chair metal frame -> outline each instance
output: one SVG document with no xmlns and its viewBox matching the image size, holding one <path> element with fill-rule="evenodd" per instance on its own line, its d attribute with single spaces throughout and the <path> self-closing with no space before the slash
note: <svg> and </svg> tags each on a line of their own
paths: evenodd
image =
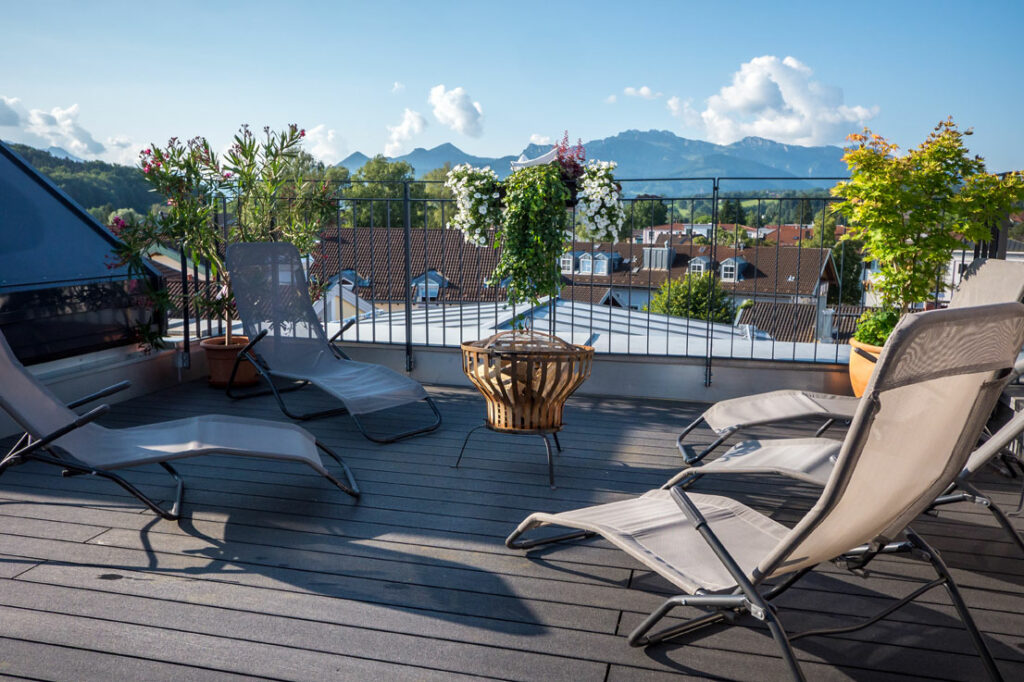
<svg viewBox="0 0 1024 682">
<path fill-rule="evenodd" d="M 237 354 L 226 389 L 227 396 L 234 400 L 242 400 L 262 396 L 273 395 L 283 413 L 290 418 L 303 421 L 344 414 L 349 414 L 361 434 L 367 439 L 380 444 L 388 444 L 407 438 L 431 432 L 440 427 L 442 423 L 442 416 L 433 399 L 429 396 L 423 399 L 433 412 L 434 421 L 426 426 L 383 436 L 376 436 L 369 433 L 357 415 L 349 413 L 345 407 L 341 407 L 305 413 L 297 413 L 288 408 L 282 396 L 283 393 L 299 390 L 314 382 L 303 380 L 294 380 L 291 386 L 278 387 L 274 379 L 273 372 L 264 359 L 254 350 L 257 343 L 268 335 L 268 330 L 264 329 L 246 344 Z M 247 359 L 267 384 L 268 389 L 240 392 L 234 384 L 240 363 Z M 351 359 L 334 343 L 337 333 L 327 344 L 336 358 L 347 360 Z"/>
<path fill-rule="evenodd" d="M 700 593 L 675 595 L 667 599 L 628 635 L 627 642 L 634 647 L 645 647 L 695 633 L 707 627 L 724 623 L 733 625 L 744 613 L 765 624 L 779 648 L 785 665 L 794 680 L 807 680 L 794 653 L 792 642 L 805 637 L 841 634 L 861 630 L 874 624 L 938 586 L 944 586 L 991 680 L 999 681 L 1004 679 L 948 568 L 938 553 L 910 528 L 904 529 L 905 541 L 878 546 L 867 545 L 850 550 L 835 559 L 836 564 L 851 571 L 862 572 L 875 557 L 884 555 L 901 554 L 929 563 L 938 576 L 864 621 L 841 627 L 816 629 L 790 634 L 783 627 L 773 600 L 785 592 L 815 567 L 808 567 L 787 575 L 777 584 L 769 587 L 759 580 L 750 581 L 708 524 L 706 519 L 681 486 L 677 485 L 669 489 L 673 500 L 736 582 L 738 586 L 729 594 Z M 518 539 L 526 531 L 518 528 L 506 539 L 506 546 L 513 549 L 525 549 L 567 540 L 593 537 L 596 533 L 580 530 L 545 538 L 526 540 Z M 651 633 L 653 627 L 679 606 L 697 607 L 708 613 Z"/>
<path fill-rule="evenodd" d="M 60 467 L 64 477 L 83 475 L 97 476 L 112 481 L 137 498 L 163 519 L 174 521 L 179 519 L 184 496 L 185 484 L 178 471 L 166 461 L 156 462 L 175 479 L 176 490 L 173 502 L 168 510 L 122 477 L 112 471 L 90 466 L 80 461 L 53 444 L 55 440 L 95 420 L 109 411 L 109 405 L 102 404 L 60 428 L 37 438 L 26 432 L 22 434 L 12 447 L 0 460 L 0 475 L 13 467 L 33 460 Z M 343 468 L 347 484 L 329 473 L 317 472 L 348 495 L 358 500 L 361 494 L 353 475 L 340 456 L 317 439 L 316 446 L 335 460 Z M 129 388 L 131 382 L 123 381 L 66 404 L 70 410 Z"/>
</svg>

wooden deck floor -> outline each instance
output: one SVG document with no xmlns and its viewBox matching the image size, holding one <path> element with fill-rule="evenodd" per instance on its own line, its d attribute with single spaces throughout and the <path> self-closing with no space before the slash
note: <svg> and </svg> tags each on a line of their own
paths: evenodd
<svg viewBox="0 0 1024 682">
<path fill-rule="evenodd" d="M 182 523 L 161 522 L 113 484 L 83 477 L 61 478 L 54 469 L 30 463 L 0 477 L 0 675 L 64 680 L 249 678 L 298 679 L 397 679 L 658 680 L 687 676 L 755 680 L 786 678 L 767 631 L 733 627 L 710 632 L 694 642 L 635 650 L 623 636 L 670 592 L 668 584 L 602 541 L 564 545 L 526 554 L 504 548 L 503 539 L 530 511 L 567 509 L 622 498 L 656 487 L 679 468 L 674 436 L 701 406 L 651 401 L 580 398 L 571 400 L 556 471 L 559 489 L 549 490 L 540 439 L 477 433 L 459 470 L 451 468 L 465 432 L 482 420 L 482 399 L 467 390 L 432 389 L 447 420 L 441 431 L 385 447 L 364 440 L 344 415 L 306 424 L 345 457 L 365 494 L 358 504 L 303 467 L 228 457 L 195 458 L 179 464 L 188 486 Z M 799 640 L 797 653 L 811 679 L 983 679 L 983 669 L 944 592 L 934 591 L 884 622 L 855 634 Z M 961 504 L 915 525 L 949 561 L 1007 679 L 1024 679 L 1024 562 L 981 508 Z M 792 632 L 873 613 L 929 576 L 928 566 L 901 559 L 879 560 L 866 578 L 823 566 L 780 601 L 782 620 Z M 114 407 L 103 423 L 121 427 L 210 412 L 282 418 L 266 397 L 239 403 L 195 382 Z M 794 521 L 813 500 L 814 490 L 774 478 L 700 482 L 696 490 L 731 494 L 785 522 Z M 127 478 L 158 496 L 172 493 L 166 477 L 158 467 L 145 467 Z M 1016 503 L 1014 483 L 992 472 L 981 486 L 1008 508 Z M 427 414 L 417 405 L 375 421 L 377 427 L 397 428 Z M 806 435 L 806 429 L 790 427 L 760 431 L 760 435 Z M 295 399 L 313 406 L 322 396 L 299 393 Z"/>
</svg>

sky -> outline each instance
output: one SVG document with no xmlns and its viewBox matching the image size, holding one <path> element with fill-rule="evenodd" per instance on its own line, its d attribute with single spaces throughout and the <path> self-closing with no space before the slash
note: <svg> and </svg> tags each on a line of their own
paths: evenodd
<svg viewBox="0 0 1024 682">
<path fill-rule="evenodd" d="M 575 2 L 459 2 L 329 1 L 105 2 L 0 0 L 0 139 L 42 147 L 59 146 L 82 158 L 133 164 L 140 148 L 176 137 L 206 136 L 217 149 L 225 149 L 240 124 L 280 129 L 293 122 L 307 130 L 306 150 L 327 163 L 336 163 L 352 152 L 398 154 L 447 142 L 483 157 L 519 153 L 528 142 L 557 142 L 564 131 L 585 141 L 633 129 L 668 130 L 685 137 L 727 144 L 750 134 L 800 145 L 842 144 L 846 135 L 867 126 L 906 149 L 921 143 L 937 122 L 951 115 L 961 127 L 974 129 L 968 148 L 986 158 L 989 171 L 1024 170 L 1024 64 L 1019 33 L 1024 23 L 1024 0 L 963 2 L 897 0 L 850 2 Z"/>
</svg>

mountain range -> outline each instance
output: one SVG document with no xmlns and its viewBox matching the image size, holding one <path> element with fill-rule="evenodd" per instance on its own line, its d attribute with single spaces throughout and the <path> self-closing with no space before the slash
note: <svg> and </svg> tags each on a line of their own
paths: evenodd
<svg viewBox="0 0 1024 682">
<path fill-rule="evenodd" d="M 821 178 L 848 177 L 848 171 L 841 158 L 843 150 L 835 146 L 808 147 L 784 144 L 757 137 L 748 137 L 728 145 L 723 145 L 680 137 L 669 131 L 650 131 L 628 130 L 613 136 L 584 143 L 587 158 L 617 162 L 616 178 L 644 178 L 643 182 L 627 182 L 623 190 L 629 194 L 651 193 L 670 194 L 684 187 L 691 191 L 699 191 L 690 183 L 662 180 L 645 180 L 651 178 L 773 178 L 769 180 L 741 180 L 722 182 L 721 190 L 780 189 L 803 190 L 814 187 L 827 187 L 835 184 L 833 180 L 813 181 L 782 180 L 778 178 Z M 519 154 L 496 157 L 482 157 L 468 154 L 449 142 L 430 149 L 417 148 L 407 154 L 388 159 L 409 162 L 418 177 L 447 163 L 454 165 L 468 163 L 474 166 L 490 166 L 502 178 L 510 173 L 510 162 L 518 158 Z M 338 164 L 354 172 L 363 166 L 370 158 L 356 151 Z M 523 148 L 521 154 L 532 159 L 550 150 L 551 146 L 531 144 Z"/>
</svg>

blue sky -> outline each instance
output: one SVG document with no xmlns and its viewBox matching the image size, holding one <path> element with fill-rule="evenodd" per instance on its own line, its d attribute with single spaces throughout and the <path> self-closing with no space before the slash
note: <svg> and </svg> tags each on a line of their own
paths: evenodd
<svg viewBox="0 0 1024 682">
<path fill-rule="evenodd" d="M 130 162 L 140 145 L 202 134 L 222 148 L 241 123 L 279 128 L 293 121 L 310 131 L 307 149 L 331 163 L 354 151 L 400 153 L 449 141 L 480 156 L 516 153 L 531 140 L 556 139 L 566 129 L 587 141 L 629 129 L 666 129 L 686 137 L 728 142 L 751 133 L 795 144 L 841 144 L 846 133 L 866 125 L 904 147 L 920 143 L 937 121 L 952 114 L 961 126 L 976 129 L 969 148 L 987 158 L 989 170 L 1024 169 L 1024 61 L 1019 48 L 1024 2 L 720 2 L 389 2 L 28 2 L 0 1 L 5 40 L 0 41 L 0 138 L 44 146 L 55 143 L 82 157 Z"/>
</svg>

